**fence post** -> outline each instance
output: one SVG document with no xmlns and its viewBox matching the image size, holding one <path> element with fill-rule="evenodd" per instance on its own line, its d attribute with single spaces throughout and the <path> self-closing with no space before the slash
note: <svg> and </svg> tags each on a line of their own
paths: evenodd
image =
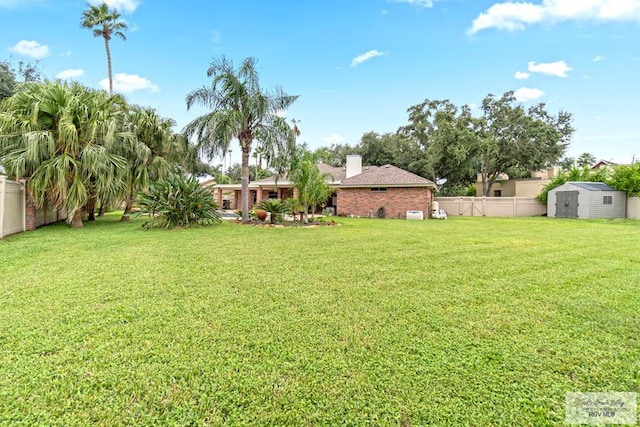
<svg viewBox="0 0 640 427">
<path fill-rule="evenodd" d="M 0 239 L 4 238 L 4 220 L 5 210 L 6 188 L 6 176 L 0 176 Z"/>
</svg>

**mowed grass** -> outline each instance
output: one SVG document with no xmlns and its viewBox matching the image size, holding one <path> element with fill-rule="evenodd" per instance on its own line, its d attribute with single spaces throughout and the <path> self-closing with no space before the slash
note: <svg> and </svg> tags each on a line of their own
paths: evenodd
<svg viewBox="0 0 640 427">
<path fill-rule="evenodd" d="M 444 221 L 341 219 L 343 226 L 315 228 L 261 228 L 225 223 L 214 227 L 165 231 L 140 229 L 140 222 L 118 223 L 116 214 L 77 231 L 60 224 L 5 238 L 0 244 L 0 424 L 45 425 L 483 425 L 556 425 L 563 424 L 567 391 L 638 391 L 640 376 L 640 222 L 543 219 L 454 218 Z"/>
</svg>

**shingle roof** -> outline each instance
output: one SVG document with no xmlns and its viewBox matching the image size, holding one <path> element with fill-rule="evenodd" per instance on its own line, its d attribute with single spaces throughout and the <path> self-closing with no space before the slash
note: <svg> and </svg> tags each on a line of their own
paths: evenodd
<svg viewBox="0 0 640 427">
<path fill-rule="evenodd" d="M 343 181 L 346 177 L 346 167 L 336 167 L 328 165 L 329 164 L 320 163 L 316 166 L 318 166 L 320 173 L 328 173 L 333 176 L 333 181 L 336 182 Z"/>
<path fill-rule="evenodd" d="M 571 182 L 571 181 L 566 184 L 571 184 L 590 191 L 616 191 L 615 189 L 601 182 Z"/>
<path fill-rule="evenodd" d="M 385 165 L 378 167 L 364 167 L 361 174 L 351 177 L 342 181 L 341 186 L 352 187 L 365 186 L 363 187 L 380 186 L 412 186 L 431 187 L 435 188 L 435 184 L 431 181 L 427 179 L 391 165 Z"/>
<path fill-rule="evenodd" d="M 325 164 L 319 163 L 317 165 L 320 173 L 329 173 L 333 178 L 333 183 L 338 183 L 346 177 L 346 171 L 344 167 L 335 167 Z M 251 182 L 260 185 L 273 185 L 275 181 L 275 174 L 266 178 L 259 180 L 253 181 Z M 279 176 L 278 181 L 279 185 L 287 185 L 291 184 L 287 174 Z"/>
<path fill-rule="evenodd" d="M 333 178 L 332 184 L 340 186 L 355 187 L 390 186 L 399 186 L 436 187 L 432 181 L 391 165 L 377 166 L 363 166 L 361 174 L 346 178 L 346 167 L 336 167 L 321 163 L 317 165 L 321 173 L 329 173 Z M 252 181 L 251 184 L 256 185 L 273 185 L 275 176 L 271 176 L 257 181 Z M 291 185 L 287 176 L 281 176 L 278 181 L 280 185 Z"/>
</svg>

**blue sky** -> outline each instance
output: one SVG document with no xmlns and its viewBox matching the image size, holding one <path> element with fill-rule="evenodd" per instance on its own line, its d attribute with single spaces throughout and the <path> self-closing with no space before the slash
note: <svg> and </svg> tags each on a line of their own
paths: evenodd
<svg viewBox="0 0 640 427">
<path fill-rule="evenodd" d="M 366 131 L 393 132 L 407 122 L 406 109 L 427 99 L 448 99 L 457 104 L 479 105 L 485 96 L 514 90 L 525 105 L 544 101 L 551 112 L 563 109 L 572 113 L 577 131 L 567 154 L 574 157 L 587 150 L 600 159 L 628 162 L 640 156 L 640 121 L 637 101 L 640 94 L 640 0 L 536 0 L 507 2 L 498 0 L 245 0 L 181 1 L 107 0 L 110 5 L 119 9 L 130 26 L 125 43 L 117 38 L 111 42 L 115 88 L 131 102 L 156 108 L 161 115 L 175 119 L 179 129 L 203 111 L 196 108 L 188 112 L 184 100 L 188 92 L 210 82 L 205 72 L 211 60 L 224 54 L 236 63 L 249 56 L 257 57 L 263 87 L 281 86 L 287 93 L 301 96 L 286 116 L 300 121 L 301 140 L 313 148 L 329 145 L 333 142 L 355 144 Z M 97 88 L 108 75 L 103 41 L 78 25 L 86 3 L 72 0 L 0 0 L 0 59 L 39 59 L 45 77 L 74 79 Z M 238 149 L 231 156 L 238 161 Z"/>
</svg>

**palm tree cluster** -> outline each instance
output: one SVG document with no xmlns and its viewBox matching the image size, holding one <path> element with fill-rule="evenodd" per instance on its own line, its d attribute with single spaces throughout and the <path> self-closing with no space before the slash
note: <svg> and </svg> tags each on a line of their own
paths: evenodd
<svg viewBox="0 0 640 427">
<path fill-rule="evenodd" d="M 113 37 L 126 38 L 127 25 L 120 13 L 104 2 L 98 5 L 89 4 L 82 14 L 80 25 L 103 39 L 107 57 L 109 88 L 108 93 L 78 84 L 46 81 L 21 84 L 0 103 L 0 164 L 13 179 L 27 179 L 37 205 L 48 204 L 51 208 L 67 210 L 72 227 L 81 227 L 85 213 L 91 221 L 94 217 L 94 209 L 99 200 L 101 207 L 117 201 L 124 205 L 123 221 L 128 219 L 136 194 L 173 172 L 212 173 L 212 169 L 201 161 L 199 155 L 204 154 L 211 158 L 228 153 L 231 140 L 238 139 L 242 154 L 242 202 L 243 220 L 248 221 L 249 160 L 254 140 L 259 142 L 257 154 L 261 159 L 255 169 L 259 172 L 263 157 L 280 172 L 284 169 L 282 159 L 289 159 L 296 148 L 297 127 L 290 128 L 281 114 L 298 98 L 286 94 L 280 89 L 268 92 L 260 88 L 255 58 L 246 58 L 237 69 L 224 57 L 211 63 L 206 75 L 212 78 L 211 86 L 190 92 L 186 97 L 187 109 L 197 104 L 207 107 L 211 112 L 195 119 L 179 135 L 172 132 L 174 120 L 162 118 L 151 108 L 128 105 L 120 95 L 114 95 L 110 43 Z"/>
<path fill-rule="evenodd" d="M 185 171 L 191 168 L 187 161 L 198 157 L 189 152 L 195 150 L 181 138 L 172 132 L 173 121 L 161 117 L 152 109 L 129 105 L 119 96 L 109 96 L 105 91 L 88 88 L 76 82 L 70 83 L 44 81 L 24 83 L 14 95 L 0 103 L 0 162 L 9 176 L 15 179 L 26 178 L 37 205 L 48 204 L 51 208 L 67 210 L 72 227 L 82 227 L 85 213 L 91 218 L 96 202 L 124 201 L 126 207 L 125 214 L 130 211 L 134 194 L 147 187 L 151 181 L 160 179 L 172 170 Z"/>
</svg>

